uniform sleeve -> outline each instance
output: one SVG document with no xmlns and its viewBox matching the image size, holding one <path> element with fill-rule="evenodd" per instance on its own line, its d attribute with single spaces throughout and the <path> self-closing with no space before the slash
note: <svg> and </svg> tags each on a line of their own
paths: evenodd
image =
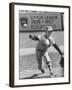
<svg viewBox="0 0 72 90">
<path fill-rule="evenodd" d="M 41 36 L 40 35 L 38 36 L 39 40 L 41 40 Z"/>
<path fill-rule="evenodd" d="M 56 43 L 55 42 L 53 38 L 51 37 L 50 36 L 50 40 L 54 47 L 59 53 L 62 57 L 63 53 L 62 52 Z"/>
<path fill-rule="evenodd" d="M 55 39 L 54 41 L 53 37 L 50 36 L 49 38 L 52 44 L 55 44 Z"/>
</svg>

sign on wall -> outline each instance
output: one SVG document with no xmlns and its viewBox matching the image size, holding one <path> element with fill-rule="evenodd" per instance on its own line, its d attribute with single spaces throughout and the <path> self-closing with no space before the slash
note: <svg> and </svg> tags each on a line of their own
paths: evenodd
<svg viewBox="0 0 72 90">
<path fill-rule="evenodd" d="M 19 27 L 20 31 L 25 31 L 29 30 L 27 31 L 31 30 L 29 31 L 34 30 L 44 30 L 42 31 L 46 30 L 46 26 L 52 26 L 53 28 L 53 30 L 62 30 L 63 28 L 63 14 L 59 12 L 50 12 L 36 11 L 26 11 L 20 10 L 19 13 Z"/>
</svg>

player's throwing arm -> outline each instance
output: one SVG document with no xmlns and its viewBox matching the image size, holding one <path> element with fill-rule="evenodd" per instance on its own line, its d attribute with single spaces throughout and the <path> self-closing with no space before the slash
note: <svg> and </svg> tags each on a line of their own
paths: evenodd
<svg viewBox="0 0 72 90">
<path fill-rule="evenodd" d="M 60 64 L 62 68 L 63 66 L 64 68 L 64 55 L 58 46 L 54 41 L 53 44 L 54 48 L 58 51 L 61 56 Z"/>
</svg>

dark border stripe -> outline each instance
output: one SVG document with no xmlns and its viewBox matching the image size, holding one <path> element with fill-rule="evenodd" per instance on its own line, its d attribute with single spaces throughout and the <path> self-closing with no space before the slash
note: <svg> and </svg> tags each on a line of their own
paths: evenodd
<svg viewBox="0 0 72 90">
<path fill-rule="evenodd" d="M 14 5 L 13 4 L 9 4 L 9 30 L 10 28 L 9 33 L 9 86 L 12 87 L 14 86 Z"/>
<path fill-rule="evenodd" d="M 71 82 L 70 79 L 70 70 L 71 72 L 70 67 L 70 6 L 69 8 L 69 84 Z"/>
<path fill-rule="evenodd" d="M 28 3 L 24 3 L 12 2 L 14 5 L 22 5 L 35 6 L 40 6 L 49 7 L 53 7 L 57 8 L 55 7 L 64 8 L 69 8 L 71 6 L 61 5 L 56 5 L 48 4 L 50 5 L 46 4 L 40 4 Z"/>
</svg>

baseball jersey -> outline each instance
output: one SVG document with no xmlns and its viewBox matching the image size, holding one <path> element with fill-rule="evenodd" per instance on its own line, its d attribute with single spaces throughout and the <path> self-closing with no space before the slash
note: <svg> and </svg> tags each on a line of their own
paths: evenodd
<svg viewBox="0 0 72 90">
<path fill-rule="evenodd" d="M 38 36 L 39 40 L 39 41 L 36 48 L 39 50 L 44 51 L 46 51 L 48 48 L 49 47 L 56 42 L 54 40 L 51 36 L 48 38 L 47 38 L 44 36 Z"/>
</svg>

